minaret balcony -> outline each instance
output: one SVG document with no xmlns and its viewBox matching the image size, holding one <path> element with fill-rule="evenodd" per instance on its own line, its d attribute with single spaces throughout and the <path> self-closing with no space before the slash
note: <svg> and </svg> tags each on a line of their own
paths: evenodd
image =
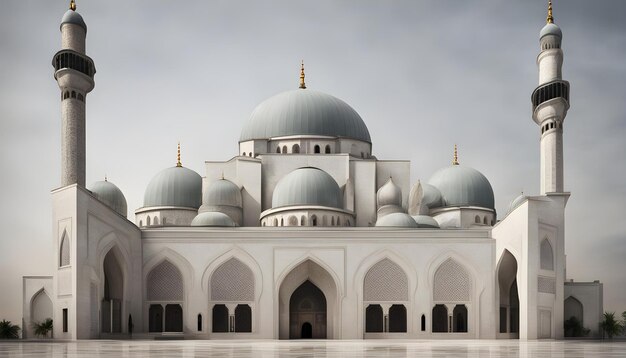
<svg viewBox="0 0 626 358">
<path fill-rule="evenodd" d="M 562 80 L 556 80 L 554 81 L 548 82 L 536 88 L 531 95 L 531 99 L 533 107 L 533 113 L 539 105 L 547 101 L 557 98 L 562 98 L 569 104 L 569 82 Z"/>
<path fill-rule="evenodd" d="M 77 71 L 93 79 L 96 72 L 94 63 L 92 59 L 85 55 L 72 50 L 65 49 L 56 53 L 53 58 L 52 64 L 55 69 L 55 78 L 56 76 L 56 72 L 63 69 L 69 69 Z"/>
</svg>

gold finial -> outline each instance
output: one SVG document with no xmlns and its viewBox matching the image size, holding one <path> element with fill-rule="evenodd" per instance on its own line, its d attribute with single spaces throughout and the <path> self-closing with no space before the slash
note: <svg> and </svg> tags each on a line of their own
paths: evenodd
<svg viewBox="0 0 626 358">
<path fill-rule="evenodd" d="M 553 23 L 554 21 L 552 9 L 552 2 L 553 1 L 549 0 L 548 5 L 548 15 L 546 21 L 548 23 Z"/>
<path fill-rule="evenodd" d="M 304 64 L 303 59 L 301 63 L 300 81 L 299 88 L 302 89 L 306 89 L 305 80 Z"/>
<path fill-rule="evenodd" d="M 455 165 L 459 165 L 458 157 L 458 153 L 457 146 L 455 143 L 454 148 L 454 154 L 452 164 Z"/>
<path fill-rule="evenodd" d="M 105 173 L 104 180 L 106 183 L 108 180 L 107 176 Z"/>
<path fill-rule="evenodd" d="M 182 167 L 180 151 L 180 142 L 178 142 L 177 153 L 177 162 L 176 166 L 178 167 Z"/>
<path fill-rule="evenodd" d="M 70 10 L 75 11 L 76 11 L 76 5 L 75 0 L 71 0 L 70 3 Z"/>
</svg>

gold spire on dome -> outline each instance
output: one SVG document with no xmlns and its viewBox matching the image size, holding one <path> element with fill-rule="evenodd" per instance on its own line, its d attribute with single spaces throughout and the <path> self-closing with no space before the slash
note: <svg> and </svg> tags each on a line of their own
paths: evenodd
<svg viewBox="0 0 626 358">
<path fill-rule="evenodd" d="M 76 5 L 75 0 L 71 0 L 70 3 L 70 7 L 69 5 L 70 10 L 75 11 L 76 11 Z"/>
<path fill-rule="evenodd" d="M 452 164 L 455 165 L 459 165 L 458 157 L 458 153 L 457 146 L 455 143 L 454 148 L 454 154 Z"/>
<path fill-rule="evenodd" d="M 176 166 L 178 167 L 182 167 L 181 159 L 180 148 L 180 142 L 178 143 L 177 152 L 177 161 Z"/>
<path fill-rule="evenodd" d="M 300 80 L 299 88 L 302 89 L 306 89 L 305 80 L 304 64 L 303 60 L 301 63 Z"/>
<path fill-rule="evenodd" d="M 548 13 L 546 21 L 548 23 L 554 23 L 554 21 L 552 9 L 552 2 L 553 1 L 549 0 L 548 5 Z"/>
</svg>

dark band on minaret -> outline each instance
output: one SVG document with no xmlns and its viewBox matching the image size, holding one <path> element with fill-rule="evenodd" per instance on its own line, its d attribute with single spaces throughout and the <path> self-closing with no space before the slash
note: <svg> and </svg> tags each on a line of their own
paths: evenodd
<svg viewBox="0 0 626 358">
<path fill-rule="evenodd" d="M 305 80 L 304 64 L 303 60 L 301 63 L 300 80 L 299 88 L 302 89 L 306 89 Z"/>
<path fill-rule="evenodd" d="M 553 13 L 552 8 L 552 2 L 553 1 L 549 0 L 548 5 L 548 14 L 546 20 L 547 23 L 554 23 Z"/>
</svg>

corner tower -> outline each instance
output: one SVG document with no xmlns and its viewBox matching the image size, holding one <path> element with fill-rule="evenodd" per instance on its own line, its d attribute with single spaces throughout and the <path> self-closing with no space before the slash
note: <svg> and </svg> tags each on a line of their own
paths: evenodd
<svg viewBox="0 0 626 358">
<path fill-rule="evenodd" d="M 76 184 L 85 187 L 85 139 L 86 95 L 93 89 L 95 84 L 93 78 L 96 70 L 92 59 L 85 55 L 85 42 L 87 27 L 82 17 L 76 10 L 75 1 L 71 0 L 69 9 L 64 15 L 60 26 L 61 36 L 61 50 L 54 55 L 52 62 L 55 71 L 54 76 L 61 91 L 61 113 L 62 120 L 61 161 L 62 165 L 61 176 L 61 186 Z"/>
<path fill-rule="evenodd" d="M 569 83 L 562 79 L 563 52 L 561 48 L 562 34 L 561 30 L 554 22 L 552 11 L 552 2 L 549 0 L 547 22 L 540 33 L 540 41 L 541 51 L 536 59 L 539 70 L 539 85 L 533 92 L 531 97 L 533 108 L 533 119 L 541 128 L 540 154 L 541 176 L 541 194 L 552 193 L 560 193 L 564 192 L 563 183 L 563 123 L 569 107 Z"/>
</svg>

